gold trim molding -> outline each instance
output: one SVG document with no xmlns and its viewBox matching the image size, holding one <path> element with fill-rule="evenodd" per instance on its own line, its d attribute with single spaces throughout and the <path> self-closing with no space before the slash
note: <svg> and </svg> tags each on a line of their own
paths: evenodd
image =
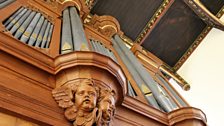
<svg viewBox="0 0 224 126">
<path fill-rule="evenodd" d="M 224 22 L 223 22 L 209 11 L 200 1 L 201 0 L 184 0 L 185 3 L 200 17 L 203 21 L 209 25 L 217 28 L 224 31 Z"/>
<path fill-rule="evenodd" d="M 185 53 L 179 60 L 175 65 L 173 68 L 176 72 L 183 64 L 193 52 L 199 45 L 202 41 L 207 35 L 210 31 L 212 28 L 211 26 L 207 26 L 197 38 L 190 47 Z M 224 13 L 224 5 L 221 10 L 216 14 L 217 18 L 221 18 Z"/>
<path fill-rule="evenodd" d="M 154 24 L 155 26 L 156 22 L 163 13 L 169 6 L 169 5 L 173 3 L 174 0 L 164 0 L 164 2 L 163 2 L 155 13 L 146 25 L 144 29 L 142 31 L 138 36 L 135 41 L 137 43 L 141 43 L 141 42 L 145 37 L 149 31 L 153 26 Z"/>
<path fill-rule="evenodd" d="M 84 20 L 84 24 L 85 24 L 93 28 L 103 35 L 109 38 L 110 38 L 114 35 L 117 34 L 122 35 L 123 33 L 120 28 L 120 25 L 116 18 L 112 17 L 113 16 L 103 15 L 104 16 L 93 15 L 93 16 L 89 14 L 89 16 L 88 14 Z"/>
</svg>

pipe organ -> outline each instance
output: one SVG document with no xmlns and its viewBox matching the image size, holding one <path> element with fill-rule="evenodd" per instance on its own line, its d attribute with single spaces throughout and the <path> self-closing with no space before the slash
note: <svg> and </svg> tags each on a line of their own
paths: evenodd
<svg viewBox="0 0 224 126">
<path fill-rule="evenodd" d="M 105 55 L 111 58 L 112 59 L 116 62 L 117 62 L 117 60 L 113 52 L 104 46 L 101 42 L 94 40 L 90 39 L 90 43 L 92 48 L 92 52 L 93 51 L 97 52 L 103 55 Z"/>
<path fill-rule="evenodd" d="M 169 100 L 169 96 L 165 95 L 164 91 L 162 91 L 161 87 L 154 81 L 146 70 L 132 53 L 124 44 L 125 43 L 121 41 L 123 40 L 117 35 L 115 35 L 113 42 L 115 49 L 119 54 L 123 53 L 124 57 L 123 58 L 125 57 L 124 62 L 128 68 L 128 69 L 132 71 L 131 73 L 134 78 L 136 77 L 135 81 L 141 81 L 137 83 L 140 89 L 144 92 L 146 97 L 150 104 L 156 108 L 162 107 L 164 111 L 169 112 L 175 109 L 176 107 L 172 104 L 170 98 Z M 131 70 L 132 69 L 134 70 Z"/>
<path fill-rule="evenodd" d="M 78 14 L 75 7 L 67 7 L 63 12 L 63 16 L 61 38 L 61 54 L 68 53 L 68 52 L 84 50 L 89 50 L 88 48 L 88 44 L 85 36 L 83 28 L 82 23 Z"/>
<path fill-rule="evenodd" d="M 43 48 L 49 48 L 49 46 L 53 30 L 53 24 L 40 13 L 30 9 L 23 7 L 22 7 L 17 10 L 7 19 L 3 23 L 7 30 L 17 39 L 18 39 L 24 43 L 29 44 L 27 45 Z"/>
<path fill-rule="evenodd" d="M 34 125 L 75 126 L 114 126 L 118 125 L 123 126 L 147 126 L 151 125 L 160 126 L 188 126 L 193 125 L 202 126 L 206 125 L 206 119 L 205 115 L 201 110 L 191 107 L 172 86 L 164 75 L 163 62 L 143 50 L 139 45 L 129 43 L 130 49 L 122 37 L 125 34 L 121 31 L 119 23 L 114 17 L 106 16 L 91 15 L 90 10 L 92 6 L 89 1 L 81 0 L 72 0 L 68 1 L 60 0 L 4 0 L 0 2 L 0 57 L 5 60 L 0 60 L 0 118 L 12 120 L 21 118 L 25 123 Z M 5 125 L 11 121 L 0 122 L 0 125 Z M 178 79 L 175 74 L 168 74 L 171 76 Z M 16 123 L 9 126 L 16 126 Z"/>
<path fill-rule="evenodd" d="M 5 7 L 15 1 L 16 0 L 1 0 L 0 3 L 0 9 L 4 8 Z"/>
</svg>

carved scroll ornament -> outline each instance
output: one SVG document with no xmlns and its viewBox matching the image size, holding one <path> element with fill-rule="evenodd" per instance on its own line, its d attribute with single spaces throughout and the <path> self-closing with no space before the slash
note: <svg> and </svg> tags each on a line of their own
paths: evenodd
<svg viewBox="0 0 224 126">
<path fill-rule="evenodd" d="M 106 15 L 102 16 L 95 15 L 91 16 L 89 15 L 85 18 L 84 23 L 92 27 L 103 35 L 110 38 L 114 35 L 117 34 L 122 35 L 123 33 L 120 29 L 120 25 L 116 18 L 115 18 L 111 16 Z"/>
<path fill-rule="evenodd" d="M 52 92 L 54 98 L 60 107 L 65 109 L 65 113 L 64 114 L 66 118 L 70 121 L 72 121 L 74 126 L 110 126 L 112 118 L 113 118 L 115 110 L 115 98 L 114 96 L 115 92 L 109 89 L 105 89 L 101 87 L 96 86 L 92 80 L 90 79 L 86 79 L 81 82 L 82 83 L 71 85 L 71 86 L 55 88 Z"/>
</svg>

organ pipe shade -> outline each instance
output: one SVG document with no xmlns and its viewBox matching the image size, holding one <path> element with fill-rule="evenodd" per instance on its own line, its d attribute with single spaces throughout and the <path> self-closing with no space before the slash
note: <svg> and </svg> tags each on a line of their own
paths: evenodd
<svg viewBox="0 0 224 126">
<path fill-rule="evenodd" d="M 37 12 L 27 8 L 23 7 L 21 7 L 16 11 L 8 18 L 2 23 L 4 24 L 6 29 L 17 39 L 18 39 L 22 42 L 27 44 L 31 46 L 34 46 L 42 48 L 49 48 L 49 44 L 52 36 L 53 28 L 54 27 L 52 23 L 47 20 L 40 12 Z"/>
<path fill-rule="evenodd" d="M 152 95 L 150 96 L 153 96 L 158 104 L 162 107 L 164 111 L 169 112 L 177 108 L 176 107 L 175 105 L 174 107 L 169 97 L 163 94 L 158 87 L 158 83 L 154 81 L 150 74 L 148 72 L 142 65 L 134 55 L 125 45 L 122 39 L 117 35 L 115 35 L 112 39 L 112 41 L 114 45 L 115 50 L 117 51 L 124 63 L 125 64 L 132 75 L 132 76 L 142 91 L 142 89 L 141 88 L 143 84 L 152 92 Z"/>
<path fill-rule="evenodd" d="M 63 12 L 62 28 L 61 35 L 61 54 L 70 53 L 68 52 L 77 51 L 88 51 L 89 49 L 87 40 L 85 36 L 85 31 L 84 33 L 83 25 L 75 7 L 67 7 Z"/>
<path fill-rule="evenodd" d="M 0 9 L 1 9 L 14 2 L 16 0 L 0 0 Z"/>
</svg>

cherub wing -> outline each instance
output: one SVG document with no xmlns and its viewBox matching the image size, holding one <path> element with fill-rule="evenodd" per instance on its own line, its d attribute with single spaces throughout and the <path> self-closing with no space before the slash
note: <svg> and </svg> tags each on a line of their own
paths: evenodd
<svg viewBox="0 0 224 126">
<path fill-rule="evenodd" d="M 71 107 L 71 106 L 75 104 L 72 102 L 73 96 L 73 94 L 70 88 L 65 87 L 61 87 L 59 88 L 55 88 L 52 92 L 52 94 L 55 100 L 58 104 L 60 107 L 65 108 Z"/>
</svg>

